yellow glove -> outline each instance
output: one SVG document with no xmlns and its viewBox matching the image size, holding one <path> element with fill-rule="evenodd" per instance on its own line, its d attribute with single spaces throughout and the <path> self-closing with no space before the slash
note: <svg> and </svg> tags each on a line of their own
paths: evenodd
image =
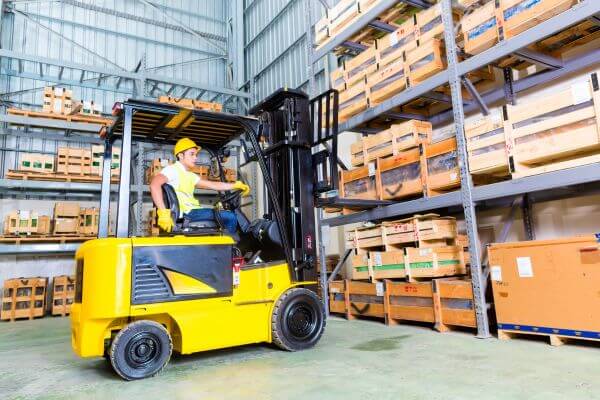
<svg viewBox="0 0 600 400">
<path fill-rule="evenodd" d="M 167 209 L 158 209 L 157 212 L 157 217 L 158 215 L 157 221 L 158 225 L 163 231 L 167 232 L 171 232 L 173 228 L 174 224 L 171 215 L 171 210 Z"/>
<path fill-rule="evenodd" d="M 233 183 L 232 189 L 236 189 L 241 191 L 242 192 L 242 196 L 246 196 L 249 195 L 250 191 L 250 187 L 244 183 L 240 181 L 237 181 Z"/>
</svg>

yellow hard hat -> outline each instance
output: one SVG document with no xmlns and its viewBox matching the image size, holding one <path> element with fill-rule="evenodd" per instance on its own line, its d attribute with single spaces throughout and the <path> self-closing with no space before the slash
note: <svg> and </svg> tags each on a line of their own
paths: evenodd
<svg viewBox="0 0 600 400">
<path fill-rule="evenodd" d="M 200 151 L 200 146 L 196 145 L 196 143 L 192 140 L 188 138 L 183 138 L 178 140 L 174 147 L 174 155 L 176 156 L 180 153 L 192 148 L 196 148 Z"/>
</svg>

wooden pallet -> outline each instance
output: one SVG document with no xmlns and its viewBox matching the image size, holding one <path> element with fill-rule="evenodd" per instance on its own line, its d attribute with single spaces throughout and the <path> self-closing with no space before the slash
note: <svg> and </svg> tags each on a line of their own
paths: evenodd
<svg viewBox="0 0 600 400">
<path fill-rule="evenodd" d="M 53 285 L 51 314 L 63 316 L 70 314 L 71 304 L 73 303 L 75 291 L 75 276 L 67 275 L 63 275 L 54 277 Z"/>
<path fill-rule="evenodd" d="M 0 243 L 10 243 L 14 244 L 35 243 L 61 243 L 63 244 L 69 242 L 81 242 L 94 239 L 97 237 L 95 236 L 85 236 L 77 234 L 63 234 L 58 236 L 43 235 L 35 236 L 0 236 Z"/>
<path fill-rule="evenodd" d="M 46 300 L 47 278 L 43 277 L 37 277 L 33 278 L 22 278 L 8 279 L 4 281 L 4 287 L 2 299 L 2 306 L 0 312 L 0 320 L 9 320 L 13 322 L 17 319 L 31 319 L 44 316 Z"/>
<path fill-rule="evenodd" d="M 94 183 L 101 183 L 103 177 L 94 175 L 80 175 L 58 174 L 54 173 L 50 174 L 42 174 L 29 171 L 9 170 L 6 174 L 6 178 L 10 179 L 19 180 L 49 181 L 62 182 Z M 111 177 L 111 183 L 118 183 L 118 177 Z"/>
<path fill-rule="evenodd" d="M 565 344 L 569 341 L 576 340 L 576 341 L 583 340 L 596 342 L 600 341 L 600 334 L 597 338 L 587 337 L 581 332 L 572 331 L 570 335 L 560 334 L 561 330 L 538 327 L 520 327 L 519 325 L 518 330 L 514 329 L 498 329 L 498 339 L 503 340 L 509 340 L 514 339 L 519 336 L 525 336 L 529 335 L 544 336 L 548 337 L 551 346 L 560 346 Z M 555 333 L 549 333 L 551 332 L 557 332 Z"/>
<path fill-rule="evenodd" d="M 14 108 L 10 108 L 6 111 L 7 114 L 24 116 L 25 117 L 40 118 L 53 119 L 60 120 L 68 122 L 78 122 L 83 123 L 98 124 L 106 126 L 110 126 L 114 121 L 111 119 L 102 117 L 74 114 L 76 115 L 66 115 L 46 112 L 42 112 L 18 109 Z"/>
</svg>

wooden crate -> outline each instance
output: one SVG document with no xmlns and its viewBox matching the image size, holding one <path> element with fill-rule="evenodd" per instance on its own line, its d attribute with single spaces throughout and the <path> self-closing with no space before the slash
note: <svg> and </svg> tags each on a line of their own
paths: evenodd
<svg viewBox="0 0 600 400">
<path fill-rule="evenodd" d="M 372 275 L 371 266 L 369 262 L 369 252 L 361 252 L 360 254 L 356 254 L 351 257 L 351 279 L 356 280 L 369 280 Z"/>
<path fill-rule="evenodd" d="M 148 236 L 153 237 L 159 236 L 160 230 L 157 224 L 157 212 L 156 208 L 152 208 L 148 213 L 147 228 L 147 232 Z"/>
<path fill-rule="evenodd" d="M 92 157 L 91 170 L 91 174 L 94 175 L 102 176 L 103 161 L 104 149 L 104 145 L 92 145 L 91 149 Z M 121 152 L 121 148 L 113 145 L 112 150 L 111 176 L 120 176 Z"/>
<path fill-rule="evenodd" d="M 79 203 L 73 202 L 56 202 L 54 206 L 54 218 L 65 217 L 71 217 L 78 218 L 80 213 L 80 208 Z"/>
<path fill-rule="evenodd" d="M 472 175 L 489 175 L 502 177 L 510 175 L 508 156 L 503 118 L 499 116 L 486 116 L 465 125 L 465 132 L 468 153 L 469 169 Z"/>
<path fill-rule="evenodd" d="M 359 54 L 355 57 L 346 61 L 344 64 L 344 70 L 346 85 L 349 87 L 354 85 L 376 71 L 378 67 L 377 60 L 377 51 L 376 47 L 370 47 Z"/>
<path fill-rule="evenodd" d="M 71 306 L 74 300 L 75 288 L 75 275 L 62 275 L 54 277 L 52 296 L 52 303 L 51 314 L 65 316 L 70 314 Z"/>
<path fill-rule="evenodd" d="M 365 166 L 346 171 L 341 171 L 340 176 L 340 193 L 342 198 L 359 199 L 366 199 L 377 200 L 379 197 L 376 185 L 376 179 L 375 168 Z"/>
<path fill-rule="evenodd" d="M 376 105 L 384 101 L 405 90 L 408 84 L 408 78 L 405 67 L 405 64 L 402 58 L 400 58 L 370 75 L 367 79 L 367 83 L 369 95 L 369 104 Z"/>
<path fill-rule="evenodd" d="M 393 250 L 395 251 L 375 252 L 369 252 L 369 271 L 371 279 L 375 281 L 379 280 L 397 278 L 402 278 L 406 277 L 406 270 L 404 250 Z"/>
<path fill-rule="evenodd" d="M 373 135 L 363 138 L 364 154 L 366 162 L 376 161 L 379 158 L 384 158 L 394 155 L 398 155 L 404 150 L 418 147 L 421 143 L 429 144 L 431 139 L 432 131 L 432 127 L 431 123 L 414 120 L 410 120 L 399 124 L 392 124 L 388 129 Z"/>
<path fill-rule="evenodd" d="M 0 319 L 13 321 L 17 319 L 25 318 L 32 319 L 36 317 L 43 317 L 45 310 L 46 298 L 47 278 L 43 277 L 36 277 L 34 278 L 24 278 L 8 279 L 4 281 L 4 286 L 2 302 L 2 308 L 0 312 Z"/>
<path fill-rule="evenodd" d="M 444 247 L 456 245 L 457 231 L 456 220 L 452 217 L 442 217 L 432 213 L 424 215 L 416 215 L 412 217 L 394 221 L 387 221 L 382 224 L 382 232 L 383 242 L 387 252 L 402 248 L 415 246 L 425 248 L 440 247 Z"/>
<path fill-rule="evenodd" d="M 167 166 L 173 164 L 173 160 L 157 158 L 151 161 L 150 165 L 146 168 L 145 173 L 145 180 L 148 185 L 152 180 L 156 174 L 160 173 L 161 170 Z"/>
<path fill-rule="evenodd" d="M 445 49 L 443 40 L 434 39 L 430 42 L 420 46 L 406 53 L 406 61 L 409 81 L 411 86 L 415 86 L 430 77 L 446 69 L 447 65 L 445 54 Z"/>
<path fill-rule="evenodd" d="M 460 187 L 460 172 L 458 164 L 457 154 L 456 139 L 453 137 L 439 142 L 423 146 L 422 163 L 422 171 L 425 176 L 425 190 L 428 197 L 446 193 Z"/>
<path fill-rule="evenodd" d="M 328 284 L 329 294 L 329 308 L 331 313 L 346 314 L 345 301 L 345 281 L 333 281 Z"/>
<path fill-rule="evenodd" d="M 368 98 L 369 98 L 366 80 L 362 80 L 343 91 L 339 95 L 339 107 L 338 120 L 342 122 L 363 111 L 369 107 Z"/>
<path fill-rule="evenodd" d="M 350 147 L 351 157 L 351 165 L 356 167 L 361 166 L 364 164 L 364 150 L 363 141 L 362 139 L 358 139 L 355 143 L 352 143 Z"/>
<path fill-rule="evenodd" d="M 596 236 L 591 234 L 584 236 L 547 240 L 494 244 L 488 246 L 489 261 L 493 294 L 500 338 L 506 338 L 505 333 L 523 333 L 549 336 L 553 344 L 562 344 L 564 338 L 600 340 L 600 300 L 597 283 L 600 279 L 600 253 Z"/>
<path fill-rule="evenodd" d="M 29 171 L 39 173 L 53 173 L 55 168 L 55 160 L 53 155 L 40 154 L 34 153 L 21 153 L 19 161 L 19 171 Z"/>
<path fill-rule="evenodd" d="M 419 12 L 415 15 L 415 24 L 416 38 L 421 45 L 429 46 L 428 42 L 438 39 L 444 39 L 444 26 L 442 18 L 442 6 L 440 1 L 438 3 L 426 9 Z M 458 22 L 460 17 L 457 11 L 453 11 L 453 22 Z"/>
<path fill-rule="evenodd" d="M 356 249 L 357 253 L 366 252 L 365 249 L 368 249 L 376 247 L 383 247 L 382 233 L 382 229 L 381 225 L 376 225 L 371 227 L 363 227 L 355 228 L 354 241 L 354 248 Z"/>
<path fill-rule="evenodd" d="M 448 246 L 448 247 L 414 248 L 409 247 L 405 249 L 405 269 L 408 280 L 423 278 L 435 278 L 448 276 L 465 275 L 467 271 L 462 248 L 457 246 Z"/>
<path fill-rule="evenodd" d="M 68 115 L 73 113 L 73 108 L 72 91 L 61 87 L 45 87 L 43 94 L 43 104 L 42 108 L 43 112 L 64 115 Z"/>
<path fill-rule="evenodd" d="M 91 149 L 75 148 L 64 148 L 59 147 L 56 160 L 56 172 L 71 175 L 91 175 Z"/>
<path fill-rule="evenodd" d="M 384 159 L 377 159 L 377 173 L 376 177 L 377 189 L 381 200 L 390 200 L 422 195 L 424 186 L 423 175 L 421 171 L 421 159 L 420 148 L 413 149 L 404 151 L 397 155 Z"/>
<path fill-rule="evenodd" d="M 594 72 L 589 80 L 575 84 L 565 90 L 514 106 L 505 106 L 508 119 L 505 129 L 510 142 L 508 149 L 509 159 L 513 179 L 596 162 L 600 161 L 600 96 L 598 85 L 598 76 Z"/>
<path fill-rule="evenodd" d="M 497 10 L 495 1 L 491 1 L 475 9 L 470 14 L 465 14 L 461 20 L 462 31 L 463 35 L 465 52 L 469 54 L 477 54 L 497 44 L 500 39 L 498 28 L 498 18 L 501 18 L 501 11 Z"/>
<path fill-rule="evenodd" d="M 4 235 L 46 235 L 50 233 L 51 227 L 51 217 L 38 215 L 38 213 L 25 210 L 16 210 L 5 216 L 4 223 Z"/>
<path fill-rule="evenodd" d="M 81 208 L 79 216 L 79 228 L 78 232 L 82 235 L 87 235 L 94 236 L 98 235 L 99 219 L 99 208 Z"/>
<path fill-rule="evenodd" d="M 417 42 L 415 38 L 415 28 L 414 19 L 412 18 L 399 25 L 401 26 L 395 31 L 390 33 L 382 38 L 377 40 L 377 48 L 379 69 L 384 69 L 390 64 L 394 63 L 399 60 L 402 61 L 404 57 L 405 52 L 413 49 L 417 46 Z"/>
<path fill-rule="evenodd" d="M 331 87 L 336 90 L 341 91 L 345 90 L 347 80 L 346 75 L 344 71 L 344 67 L 343 66 L 333 70 L 330 74 L 330 79 Z"/>
<path fill-rule="evenodd" d="M 567 10 L 579 2 L 576 0 L 499 0 L 499 5 L 502 17 L 502 21 L 501 40 L 513 37 L 533 27 L 538 24 L 559 14 Z"/>
<path fill-rule="evenodd" d="M 345 298 L 346 318 L 350 320 L 358 316 L 365 317 L 370 317 L 385 318 L 384 303 L 384 287 L 383 283 L 374 283 L 350 280 L 345 280 Z"/>
<path fill-rule="evenodd" d="M 448 331 L 448 325 L 476 328 L 476 321 L 473 300 L 472 284 L 470 280 L 453 280 L 437 279 L 430 282 L 413 283 L 385 281 L 385 295 L 384 302 L 386 314 L 386 323 L 392 325 L 396 324 L 401 320 L 433 323 L 436 330 L 443 332 Z"/>
</svg>

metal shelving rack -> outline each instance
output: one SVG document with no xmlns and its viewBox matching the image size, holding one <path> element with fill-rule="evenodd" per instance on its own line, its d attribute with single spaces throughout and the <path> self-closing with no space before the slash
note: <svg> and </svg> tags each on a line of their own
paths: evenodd
<svg viewBox="0 0 600 400">
<path fill-rule="evenodd" d="M 461 210 L 464 214 L 470 245 L 472 279 L 479 338 L 490 338 L 485 292 L 488 270 L 484 271 L 477 228 L 476 207 L 496 207 L 507 204 L 520 205 L 527 211 L 532 200 L 547 200 L 597 190 L 596 182 L 600 181 L 600 163 L 482 186 L 474 187 L 468 168 L 466 143 L 464 135 L 464 114 L 479 109 L 485 114 L 488 104 L 502 99 L 513 100 L 512 96 L 522 91 L 584 69 L 600 62 L 600 50 L 594 50 L 564 62 L 541 54 L 532 53 L 523 48 L 587 19 L 599 24 L 600 2 L 596 0 L 584 0 L 569 10 L 539 24 L 524 32 L 464 61 L 459 62 L 451 10 L 451 0 L 441 0 L 442 5 L 448 69 L 351 118 L 340 125 L 339 132 L 350 131 L 372 133 L 366 123 L 380 116 L 392 119 L 406 119 L 407 116 L 389 114 L 393 109 L 418 98 L 440 86 L 450 84 L 452 109 L 429 118 L 434 125 L 454 121 L 457 134 L 457 148 L 461 178 L 461 190 L 439 196 L 397 203 L 349 215 L 324 219 L 321 210 L 318 216 L 318 226 L 320 239 L 321 283 L 324 303 L 328 304 L 328 281 L 325 271 L 325 244 L 328 240 L 328 228 L 360 222 L 397 217 L 433 210 Z M 514 82 L 507 76 L 505 87 L 482 94 L 469 90 L 475 100 L 464 104 L 460 85 L 465 84 L 463 77 L 470 72 L 486 66 L 507 55 L 525 54 L 536 63 L 546 66 L 548 70 Z M 348 38 L 366 26 L 385 10 L 399 2 L 398 0 L 382 0 L 374 8 L 363 14 L 320 49 L 314 51 L 312 45 L 308 45 L 310 90 L 314 94 L 314 83 L 313 64 L 337 47 L 345 45 Z M 528 238 L 535 238 L 528 211 L 524 212 L 525 226 Z M 406 3 L 423 9 L 427 4 L 419 0 L 401 0 Z M 512 210 L 500 240 L 504 241 L 514 214 Z M 312 24 L 308 24 L 307 38 L 312 39 Z M 334 271 L 339 269 L 347 256 L 347 252 Z M 565 190 L 576 186 L 575 192 Z M 520 196 L 521 202 L 514 200 Z"/>
</svg>

